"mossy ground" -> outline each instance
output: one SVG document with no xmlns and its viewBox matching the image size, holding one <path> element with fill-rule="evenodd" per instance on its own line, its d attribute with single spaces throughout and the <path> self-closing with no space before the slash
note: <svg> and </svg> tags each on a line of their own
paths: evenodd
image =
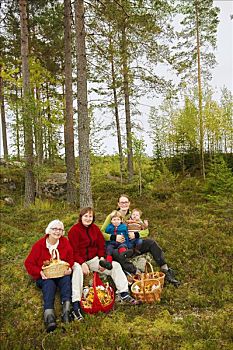
<svg viewBox="0 0 233 350">
<path fill-rule="evenodd" d="M 179 289 L 169 285 L 164 288 L 161 303 L 147 304 L 137 307 L 128 307 L 117 304 L 110 314 L 87 315 L 83 323 L 75 322 L 65 325 L 61 323 L 59 297 L 56 298 L 56 311 L 58 319 L 58 329 L 53 333 L 47 334 L 44 329 L 41 291 L 37 289 L 24 270 L 23 262 L 34 242 L 41 237 L 49 221 L 58 218 L 64 222 L 67 231 L 76 220 L 78 210 L 69 207 L 63 202 L 54 202 L 37 200 L 36 206 L 25 210 L 20 199 L 14 207 L 2 205 L 1 228 L 1 349 L 27 349 L 92 350 L 96 349 L 115 350 L 152 350 L 161 349 L 204 350 L 232 349 L 233 337 L 232 271 L 233 231 L 233 200 L 224 196 L 215 201 L 207 201 L 198 182 L 191 179 L 182 182 L 172 189 L 166 188 L 166 195 L 151 190 L 139 197 L 136 191 L 128 185 L 120 186 L 113 181 L 97 181 L 94 186 L 94 196 L 97 224 L 101 225 L 105 217 L 115 207 L 119 193 L 130 193 L 132 205 L 142 209 L 145 217 L 149 219 L 151 236 L 163 247 L 168 262 L 177 272 L 177 276 L 182 282 Z"/>
</svg>

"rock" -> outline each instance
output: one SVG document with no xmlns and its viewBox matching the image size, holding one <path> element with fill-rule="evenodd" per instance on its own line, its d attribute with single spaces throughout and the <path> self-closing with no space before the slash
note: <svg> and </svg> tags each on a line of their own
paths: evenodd
<svg viewBox="0 0 233 350">
<path fill-rule="evenodd" d="M 146 261 L 147 263 L 147 261 L 151 263 L 153 261 L 152 256 L 148 253 L 144 254 L 139 256 L 137 256 L 132 259 L 132 263 L 140 270 L 143 272 L 145 271 Z"/>
<path fill-rule="evenodd" d="M 14 205 L 14 201 L 13 198 L 9 197 L 5 197 L 4 200 L 5 204 L 10 205 L 8 206 L 13 206 Z"/>
<path fill-rule="evenodd" d="M 47 198 L 64 198 L 66 197 L 67 187 L 67 174 L 65 173 L 53 173 L 41 184 L 40 188 L 42 196 L 43 195 Z"/>
</svg>

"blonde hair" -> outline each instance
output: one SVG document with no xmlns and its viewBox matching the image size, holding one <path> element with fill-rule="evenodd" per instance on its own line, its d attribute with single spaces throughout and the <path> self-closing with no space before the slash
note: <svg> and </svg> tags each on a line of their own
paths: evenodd
<svg viewBox="0 0 233 350">
<path fill-rule="evenodd" d="M 111 219 L 115 217 L 117 217 L 121 219 L 122 221 L 123 219 L 122 215 L 118 210 L 114 210 L 110 215 L 110 217 Z"/>
<path fill-rule="evenodd" d="M 138 212 L 140 216 L 142 215 L 142 211 L 140 209 L 136 208 L 134 208 L 131 213 L 131 214 L 136 211 Z"/>
<path fill-rule="evenodd" d="M 59 221 L 61 220 L 55 219 L 57 220 L 54 220 L 50 222 L 45 230 L 45 234 L 50 234 L 51 229 L 57 225 L 61 225 L 63 230 L 64 230 L 64 225 L 63 222 Z M 62 235 L 64 235 L 64 231 L 63 231 Z"/>
</svg>

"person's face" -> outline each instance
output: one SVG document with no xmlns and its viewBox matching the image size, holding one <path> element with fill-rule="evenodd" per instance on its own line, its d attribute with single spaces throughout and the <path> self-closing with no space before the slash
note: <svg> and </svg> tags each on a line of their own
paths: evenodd
<svg viewBox="0 0 233 350">
<path fill-rule="evenodd" d="M 127 211 L 129 209 L 130 203 L 127 197 L 122 196 L 122 197 L 119 198 L 119 200 L 118 205 L 121 210 Z"/>
<path fill-rule="evenodd" d="M 137 211 L 133 211 L 132 215 L 131 216 L 132 219 L 135 220 L 140 220 L 140 213 Z"/>
<path fill-rule="evenodd" d="M 93 220 L 93 212 L 88 212 L 84 214 L 81 219 L 83 225 L 87 227 L 92 224 Z"/>
<path fill-rule="evenodd" d="M 57 240 L 63 235 L 64 230 L 62 225 L 60 224 L 56 224 L 55 226 L 50 229 L 50 231 L 49 236 L 54 239 Z"/>
<path fill-rule="evenodd" d="M 121 218 L 117 217 L 114 217 L 111 219 L 111 223 L 116 227 L 120 225 L 121 223 Z"/>
</svg>

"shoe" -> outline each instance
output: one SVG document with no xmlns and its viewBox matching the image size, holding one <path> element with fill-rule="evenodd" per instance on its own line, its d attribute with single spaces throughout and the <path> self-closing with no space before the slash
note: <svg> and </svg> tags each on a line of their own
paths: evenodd
<svg viewBox="0 0 233 350">
<path fill-rule="evenodd" d="M 55 330 L 57 326 L 56 324 L 54 310 L 52 309 L 46 309 L 44 312 L 44 319 L 46 327 L 46 329 L 47 333 L 51 332 Z"/>
<path fill-rule="evenodd" d="M 112 263 L 106 260 L 100 260 L 99 263 L 100 266 L 108 270 L 112 270 Z"/>
<path fill-rule="evenodd" d="M 71 312 L 74 321 L 84 321 L 84 318 L 81 312 L 80 307 L 79 309 L 73 310 L 72 313 Z"/>
<path fill-rule="evenodd" d="M 137 300 L 132 297 L 128 294 L 126 296 L 122 297 L 121 298 L 121 302 L 132 305 L 141 305 L 142 303 L 142 301 L 141 300 Z"/>
<path fill-rule="evenodd" d="M 129 249 L 119 254 L 119 256 L 125 258 L 126 259 L 132 257 L 134 253 L 133 249 Z"/>
<path fill-rule="evenodd" d="M 67 323 L 71 322 L 71 315 L 70 308 L 71 304 L 70 301 L 65 301 L 62 305 L 62 319 L 63 323 Z"/>
<path fill-rule="evenodd" d="M 175 279 L 174 271 L 170 268 L 169 269 L 164 271 L 160 270 L 165 273 L 165 281 L 169 283 L 175 285 L 173 286 L 177 287 L 181 284 L 180 283 L 177 279 Z"/>
</svg>

